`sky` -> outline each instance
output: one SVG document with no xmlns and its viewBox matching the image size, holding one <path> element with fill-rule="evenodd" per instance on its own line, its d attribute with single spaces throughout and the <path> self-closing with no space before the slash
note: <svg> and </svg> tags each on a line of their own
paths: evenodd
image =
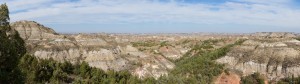
<svg viewBox="0 0 300 84">
<path fill-rule="evenodd" d="M 300 32 L 300 0 L 1 0 L 0 3 L 6 3 L 10 10 L 10 14 L 11 22 L 22 20 L 30 20 L 35 21 L 53 29 L 61 33 L 98 33 L 102 32 L 113 33 L 185 33 L 208 32 L 237 33 L 266 32 Z"/>
</svg>

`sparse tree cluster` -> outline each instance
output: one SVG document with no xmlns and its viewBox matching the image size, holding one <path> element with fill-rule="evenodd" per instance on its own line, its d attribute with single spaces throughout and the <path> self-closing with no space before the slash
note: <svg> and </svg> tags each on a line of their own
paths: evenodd
<svg viewBox="0 0 300 84">
<path fill-rule="evenodd" d="M 137 77 L 132 75 L 127 71 L 118 71 L 120 72 L 112 71 L 108 71 L 106 72 L 100 69 L 94 68 L 89 66 L 88 63 L 84 62 L 77 64 L 73 65 L 69 62 L 60 63 L 55 61 L 51 59 L 50 60 L 38 59 L 36 57 L 28 55 L 26 55 L 21 58 L 19 65 L 23 74 L 22 76 L 24 79 L 24 83 L 34 84 L 41 83 L 50 83 L 59 84 L 64 83 L 85 84 L 98 84 L 102 83 L 107 84 L 131 84 L 144 82 L 142 80 L 137 78 Z"/>
</svg>

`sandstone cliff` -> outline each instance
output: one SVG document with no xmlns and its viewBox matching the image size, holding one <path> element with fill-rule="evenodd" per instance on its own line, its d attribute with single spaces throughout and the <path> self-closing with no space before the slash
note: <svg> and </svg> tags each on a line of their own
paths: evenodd
<svg viewBox="0 0 300 84">
<path fill-rule="evenodd" d="M 156 78 L 167 73 L 168 70 L 173 68 L 175 65 L 164 57 L 159 55 L 155 55 L 140 51 L 136 48 L 132 46 L 129 42 L 118 43 L 118 38 L 107 35 L 99 34 L 85 34 L 63 35 L 57 34 L 55 31 L 33 21 L 17 21 L 19 22 L 12 23 L 11 26 L 20 33 L 21 37 L 26 41 L 26 46 L 29 52 L 35 56 L 42 59 L 47 59 L 52 58 L 58 61 L 70 61 L 73 63 L 85 61 L 89 63 L 89 65 L 95 67 L 100 68 L 104 70 L 112 69 L 117 71 L 122 70 L 128 70 L 142 78 L 150 76 Z"/>
<path fill-rule="evenodd" d="M 293 76 L 298 77 L 300 74 L 299 59 L 300 61 L 300 41 L 291 38 L 285 39 L 277 39 L 276 40 L 272 39 L 250 39 L 246 41 L 241 45 L 240 46 L 236 46 L 225 56 L 217 60 L 217 62 L 226 64 L 228 69 L 236 70 L 241 72 L 243 76 L 246 76 L 255 73 L 253 72 L 258 72 L 263 74 L 270 80 L 278 80 L 281 78 L 289 77 Z"/>
<path fill-rule="evenodd" d="M 170 61 L 179 59 L 199 42 L 209 39 L 219 39 L 226 38 L 226 40 L 231 42 L 221 42 L 212 46 L 215 48 L 219 48 L 232 42 L 240 38 L 248 38 L 241 46 L 236 46 L 225 56 L 216 60 L 219 63 L 226 64 L 226 68 L 234 71 L 241 72 L 240 76 L 246 76 L 256 72 L 262 73 L 270 80 L 277 80 L 281 78 L 288 77 L 293 75 L 297 77 L 300 75 L 300 69 L 299 65 L 300 55 L 300 41 L 294 39 L 298 35 L 291 33 L 280 32 L 274 33 L 268 32 L 258 33 L 247 35 L 222 35 L 217 34 L 209 35 L 203 35 L 193 34 L 189 36 L 184 34 L 158 35 L 149 35 L 107 34 L 57 34 L 54 30 L 32 21 L 19 21 L 11 24 L 11 27 L 19 32 L 21 36 L 26 42 L 26 47 L 30 54 L 42 59 L 47 59 L 52 58 L 58 61 L 69 61 L 73 63 L 85 61 L 91 66 L 107 70 L 111 69 L 117 71 L 124 70 L 128 70 L 141 78 L 148 77 L 153 77 L 157 78 L 163 75 L 167 75 L 169 70 L 173 69 L 176 65 Z"/>
<path fill-rule="evenodd" d="M 47 39 L 56 38 L 56 36 L 58 36 L 56 32 L 53 30 L 44 26 L 33 21 L 18 21 L 13 23 L 12 22 L 11 27 L 18 31 L 21 37 L 26 40 L 40 40 Z"/>
</svg>

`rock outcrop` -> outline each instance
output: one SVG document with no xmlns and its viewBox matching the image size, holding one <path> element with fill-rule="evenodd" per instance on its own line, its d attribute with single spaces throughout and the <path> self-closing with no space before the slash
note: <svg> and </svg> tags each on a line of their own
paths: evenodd
<svg viewBox="0 0 300 84">
<path fill-rule="evenodd" d="M 217 62 L 226 64 L 227 68 L 235 70 L 242 72 L 243 76 L 245 76 L 255 73 L 253 72 L 258 72 L 265 75 L 270 80 L 279 80 L 280 78 L 284 78 L 293 76 L 298 77 L 300 76 L 300 66 L 299 68 L 300 62 L 299 63 L 300 57 L 300 48 L 299 50 L 300 45 L 300 41 L 292 39 L 286 40 L 288 39 L 282 39 L 281 41 L 275 40 L 277 41 L 273 41 L 270 39 L 266 41 L 265 39 L 261 40 L 257 39 L 255 40 L 251 39 L 246 41 L 242 44 L 242 45 L 234 47 L 227 55 L 217 60 Z"/>
<path fill-rule="evenodd" d="M 11 24 L 11 27 L 19 32 L 21 36 L 26 42 L 26 47 L 29 53 L 39 58 L 44 59 L 52 58 L 58 61 L 69 61 L 73 63 L 85 61 L 91 66 L 105 70 L 114 70 L 118 71 L 123 70 L 128 70 L 141 78 L 148 77 L 153 77 L 157 78 L 163 75 L 167 75 L 169 70 L 173 69 L 176 65 L 169 60 L 179 59 L 198 42 L 209 39 L 225 39 L 233 42 L 240 38 L 248 38 L 242 45 L 233 47 L 229 53 L 225 56 L 216 60 L 219 63 L 226 64 L 226 68 L 231 70 L 238 71 L 242 73 L 240 76 L 246 76 L 256 72 L 263 74 L 270 80 L 277 80 L 281 78 L 293 76 L 297 77 L 300 76 L 300 41 L 294 39 L 297 34 L 289 33 L 270 33 L 272 32 L 259 33 L 248 35 L 224 35 L 220 34 L 204 35 L 194 34 L 188 35 L 184 34 L 158 35 L 143 35 L 113 34 L 59 34 L 49 28 L 32 21 L 19 21 Z M 221 42 L 212 47 L 219 48 L 231 42 Z M 234 79 L 232 82 L 238 83 L 235 79 L 240 79 L 236 76 L 232 76 L 228 75 L 228 80 Z M 227 75 L 222 74 L 221 77 L 227 77 Z M 221 78 L 219 82 L 226 81 Z M 11 31 L 8 35 L 13 33 Z"/>
<path fill-rule="evenodd" d="M 69 61 L 73 63 L 85 61 L 92 67 L 100 68 L 104 70 L 114 70 L 118 71 L 123 70 L 128 70 L 142 78 L 150 76 L 158 78 L 162 75 L 167 74 L 168 70 L 173 68 L 175 65 L 164 57 L 162 56 L 154 56 L 150 54 L 140 51 L 136 48 L 132 46 L 129 42 L 125 43 L 117 43 L 116 38 L 108 35 L 96 34 L 85 34 L 63 35 L 57 34 L 54 30 L 37 23 L 33 21 L 19 21 L 11 24 L 11 27 L 19 32 L 21 37 L 26 41 L 26 46 L 28 51 L 35 56 L 42 59 L 47 59 L 52 58 L 58 61 Z"/>
<path fill-rule="evenodd" d="M 296 37 L 296 34 L 289 32 L 258 32 L 251 35 L 252 36 L 256 37 L 269 38 L 292 38 Z"/>
<path fill-rule="evenodd" d="M 57 38 L 58 34 L 53 30 L 49 28 L 37 23 L 33 21 L 18 21 L 13 23 L 12 22 L 11 27 L 18 31 L 21 37 L 26 40 L 38 40 L 42 39 L 40 40 L 46 39 Z"/>
</svg>

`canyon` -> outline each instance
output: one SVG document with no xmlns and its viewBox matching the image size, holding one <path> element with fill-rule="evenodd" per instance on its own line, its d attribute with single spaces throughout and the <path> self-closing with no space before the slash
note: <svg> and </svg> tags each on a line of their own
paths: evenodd
<svg viewBox="0 0 300 84">
<path fill-rule="evenodd" d="M 87 34 L 83 33 L 75 34 L 63 34 L 55 32 L 53 29 L 46 27 L 34 21 L 18 21 L 10 24 L 12 28 L 19 32 L 21 38 L 25 40 L 27 52 L 41 59 L 53 59 L 60 62 L 69 61 L 72 63 L 79 63 L 83 61 L 87 62 L 89 66 L 99 68 L 105 71 L 110 70 L 120 71 L 123 70 L 127 70 L 140 78 L 152 77 L 157 78 L 164 75 L 168 75 L 169 71 L 176 67 L 175 61 L 185 57 L 188 52 L 192 54 L 196 52 L 190 52 L 197 43 L 200 43 L 206 40 L 216 39 L 223 40 L 212 45 L 213 49 L 217 49 L 233 43 L 241 39 L 245 40 L 242 44 L 232 47 L 228 53 L 224 56 L 215 60 L 217 63 L 224 64 L 227 70 L 236 75 L 232 75 L 232 78 L 237 79 L 239 78 L 235 76 L 247 76 L 256 72 L 263 74 L 268 80 L 278 81 L 279 79 L 294 76 L 299 78 L 300 72 L 300 40 L 294 39 L 299 37 L 299 35 L 294 33 L 280 32 L 262 32 L 246 34 L 213 33 L 184 33 L 162 34 L 135 34 L 113 33 L 93 33 Z"/>
</svg>

